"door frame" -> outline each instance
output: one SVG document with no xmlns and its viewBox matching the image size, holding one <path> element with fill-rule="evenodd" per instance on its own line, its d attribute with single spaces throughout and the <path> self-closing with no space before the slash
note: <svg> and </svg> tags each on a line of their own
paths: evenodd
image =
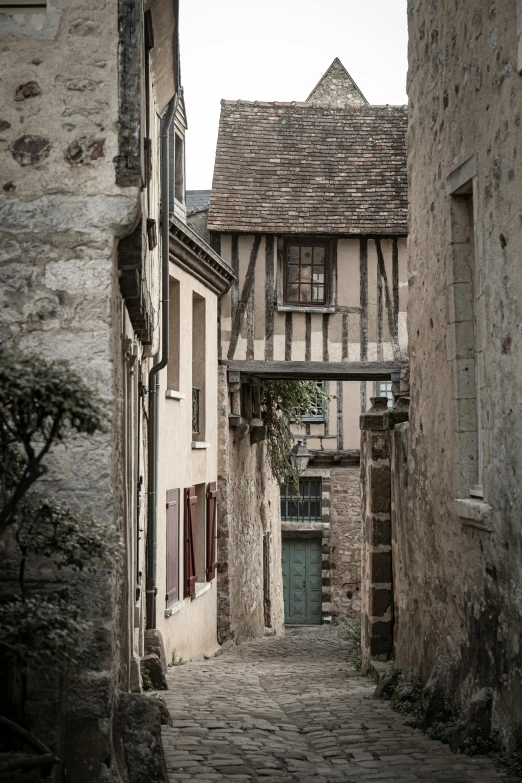
<svg viewBox="0 0 522 783">
<path fill-rule="evenodd" d="M 329 544 L 325 548 L 324 529 L 322 530 L 282 530 L 282 540 L 295 540 L 320 539 L 322 542 L 321 548 L 322 552 L 322 575 L 325 571 L 325 565 L 328 565 L 328 573 L 330 568 L 329 559 Z M 322 576 L 322 601 L 321 624 L 324 624 L 326 617 L 330 618 L 330 611 L 325 609 L 325 603 L 330 602 L 330 579 Z M 325 563 L 325 553 L 328 557 L 328 563 Z M 327 552 L 324 551 L 327 547 Z M 325 595 L 325 588 L 327 592 Z M 294 624 L 288 624 L 289 626 Z"/>
</svg>

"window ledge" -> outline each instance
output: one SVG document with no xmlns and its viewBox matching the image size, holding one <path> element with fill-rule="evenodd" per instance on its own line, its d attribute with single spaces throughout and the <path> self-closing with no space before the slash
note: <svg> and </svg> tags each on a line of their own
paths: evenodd
<svg viewBox="0 0 522 783">
<path fill-rule="evenodd" d="M 173 390 L 167 390 L 165 393 L 165 397 L 169 399 L 172 399 L 181 400 L 185 399 L 185 393 Z"/>
<path fill-rule="evenodd" d="M 211 444 L 209 442 L 197 441 L 192 441 L 192 448 L 193 450 L 206 449 L 210 448 Z"/>
<path fill-rule="evenodd" d="M 185 604 L 184 600 L 180 600 L 165 610 L 165 618 L 167 618 L 177 613 L 183 608 Z"/>
<path fill-rule="evenodd" d="M 196 583 L 195 588 L 195 593 L 193 597 L 194 598 L 196 598 L 211 589 L 212 585 L 212 582 L 206 582 L 202 583 Z"/>
<path fill-rule="evenodd" d="M 491 533 L 493 529 L 491 521 L 492 507 L 486 503 L 477 499 L 471 498 L 465 499 L 456 499 L 454 502 L 454 507 L 457 514 L 460 518 L 463 525 L 471 526 Z"/>
<path fill-rule="evenodd" d="M 335 306 L 316 305 L 288 305 L 277 305 L 276 310 L 279 312 L 300 312 L 321 313 L 332 314 L 336 312 Z"/>
</svg>

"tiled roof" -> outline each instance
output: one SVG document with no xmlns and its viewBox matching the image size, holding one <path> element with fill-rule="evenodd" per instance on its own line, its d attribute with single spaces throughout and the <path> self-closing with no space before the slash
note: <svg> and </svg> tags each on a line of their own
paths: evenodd
<svg viewBox="0 0 522 783">
<path fill-rule="evenodd" d="M 208 207 L 212 190 L 186 190 L 186 208 L 188 212 L 194 209 L 200 210 Z"/>
<path fill-rule="evenodd" d="M 304 103 L 223 102 L 222 106 L 208 226 L 213 231 L 333 234 L 405 234 L 407 230 L 407 186 L 405 136 L 407 123 L 407 107 L 359 106 L 332 108 Z"/>
</svg>

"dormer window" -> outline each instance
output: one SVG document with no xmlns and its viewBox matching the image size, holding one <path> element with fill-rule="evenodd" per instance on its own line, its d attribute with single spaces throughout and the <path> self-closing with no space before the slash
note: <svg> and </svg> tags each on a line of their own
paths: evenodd
<svg viewBox="0 0 522 783">
<path fill-rule="evenodd" d="M 185 165 L 184 142 L 183 136 L 179 133 L 175 122 L 170 128 L 169 145 L 169 159 L 170 163 L 169 168 L 169 209 L 170 213 L 176 212 L 175 204 L 184 208 L 185 202 Z"/>
<path fill-rule="evenodd" d="M 326 302 L 326 279 L 328 260 L 328 244 L 324 241 L 313 241 L 287 240 L 285 250 L 285 284 L 284 289 L 285 293 L 284 300 L 285 304 L 309 306 L 324 306 Z"/>
</svg>

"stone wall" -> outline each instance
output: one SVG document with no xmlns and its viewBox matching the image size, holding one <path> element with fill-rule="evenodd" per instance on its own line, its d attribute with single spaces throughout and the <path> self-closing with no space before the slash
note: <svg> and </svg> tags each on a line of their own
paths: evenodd
<svg viewBox="0 0 522 783">
<path fill-rule="evenodd" d="M 117 187 L 113 160 L 118 154 L 118 59 L 114 54 L 118 45 L 118 4 L 65 0 L 58 3 L 49 2 L 46 14 L 0 16 L 1 57 L 0 82 L 3 101 L 0 118 L 2 186 L 0 198 L 0 339 L 11 338 L 24 350 L 54 359 L 68 359 L 90 388 L 99 392 L 106 404 L 107 431 L 90 438 L 77 438 L 56 450 L 49 463 L 46 485 L 78 509 L 92 514 L 98 521 L 123 532 L 123 354 L 121 341 L 124 331 L 117 265 L 117 239 L 133 230 L 139 217 L 140 199 L 138 186 Z M 126 563 L 121 558 L 110 571 L 91 576 L 82 575 L 70 581 L 70 597 L 79 605 L 82 618 L 91 622 L 91 632 L 81 650 L 81 665 L 70 667 L 60 693 L 54 692 L 66 732 L 64 744 L 65 762 L 71 781 L 105 781 L 114 771 L 111 726 L 115 691 L 129 677 L 120 670 L 124 629 Z M 28 705 L 28 727 L 49 737 L 49 717 L 55 708 L 43 709 L 33 682 Z"/>
<path fill-rule="evenodd" d="M 487 3 L 474 0 L 464 3 L 408 3 L 410 124 L 408 138 L 410 197 L 409 321 L 412 400 L 407 446 L 413 468 L 408 479 L 407 519 L 396 523 L 409 532 L 397 541 L 401 570 L 408 577 L 399 581 L 400 632 L 396 653 L 403 666 L 412 665 L 427 677 L 438 655 L 449 655 L 457 662 L 459 673 L 458 696 L 465 703 L 481 686 L 494 688 L 494 722 L 505 730 L 522 721 L 522 647 L 519 640 L 522 621 L 522 535 L 520 526 L 522 453 L 522 361 L 519 347 L 522 318 L 522 274 L 518 256 L 522 237 L 520 210 L 522 184 L 520 171 L 522 90 L 519 39 L 521 3 Z M 468 208 L 465 222 L 459 209 L 466 200 Z M 483 485 L 483 499 L 477 497 L 474 485 Z"/>
<path fill-rule="evenodd" d="M 330 557 L 331 561 L 330 576 L 330 593 L 331 613 L 333 618 L 345 616 L 358 616 L 361 608 L 361 518 L 360 495 L 360 465 L 333 466 L 330 470 L 331 475 L 330 524 Z"/>
<path fill-rule="evenodd" d="M 219 370 L 218 412 L 218 489 L 219 493 L 217 542 L 218 546 L 218 640 L 222 643 L 227 640 L 238 642 L 264 635 L 266 625 L 275 633 L 284 633 L 284 620 L 281 556 L 281 536 L 279 487 L 270 474 L 266 460 L 265 442 L 251 443 L 250 425 L 243 423 L 236 427 L 229 427 L 231 403 L 225 368 Z M 269 562 L 263 562 L 264 536 L 269 536 L 265 540 L 265 553 Z M 264 571 L 266 587 L 264 591 Z M 265 610 L 265 600 L 269 602 Z"/>
</svg>

